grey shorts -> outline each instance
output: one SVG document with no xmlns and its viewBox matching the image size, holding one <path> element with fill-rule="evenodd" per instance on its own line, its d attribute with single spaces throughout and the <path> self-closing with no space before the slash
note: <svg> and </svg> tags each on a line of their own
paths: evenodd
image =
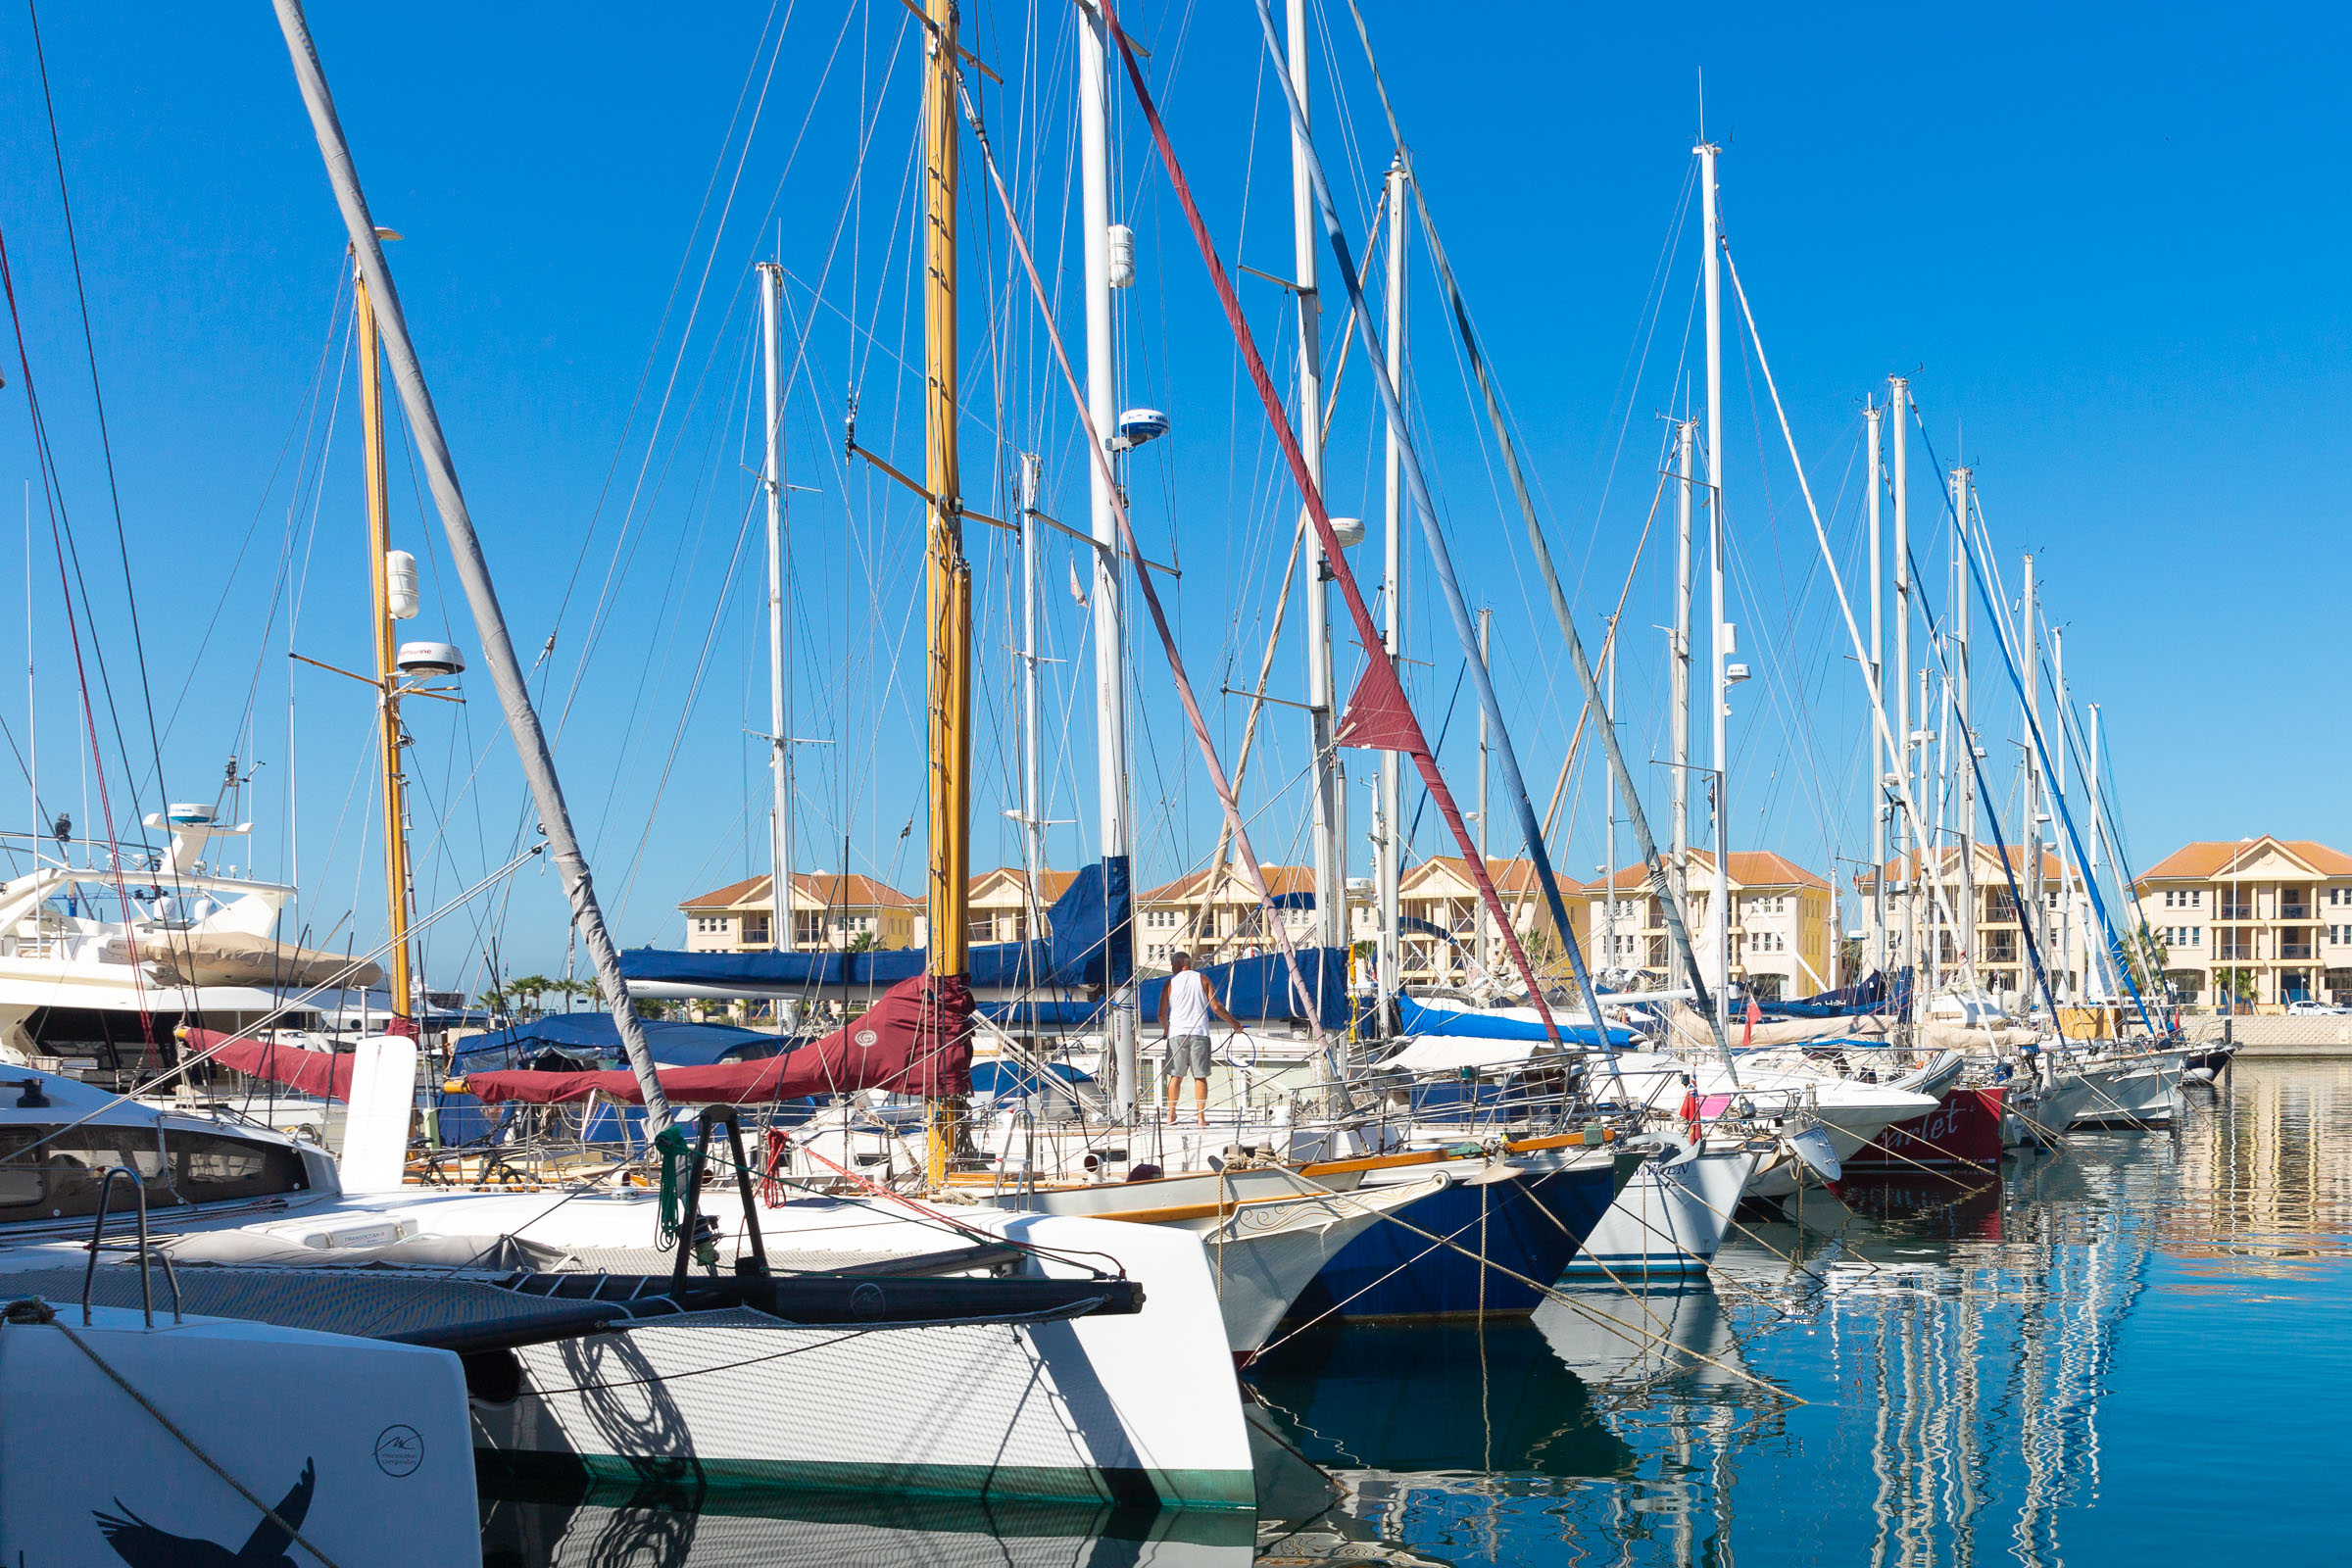
<svg viewBox="0 0 2352 1568">
<path fill-rule="evenodd" d="M 1206 1080 L 1210 1075 L 1212 1061 L 1210 1038 L 1205 1035 L 1180 1035 L 1171 1037 L 1168 1045 L 1166 1073 L 1170 1082 L 1187 1077 Z"/>
</svg>

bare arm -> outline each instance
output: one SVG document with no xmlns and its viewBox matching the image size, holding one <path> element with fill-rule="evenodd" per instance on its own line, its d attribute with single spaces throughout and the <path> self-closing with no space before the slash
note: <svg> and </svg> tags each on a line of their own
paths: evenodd
<svg viewBox="0 0 2352 1568">
<path fill-rule="evenodd" d="M 1242 1026 L 1239 1020 L 1227 1009 L 1213 984 L 1204 977 L 1202 982 L 1206 999 L 1212 1010 L 1236 1031 L 1240 1031 Z"/>
<path fill-rule="evenodd" d="M 1174 977 L 1172 974 L 1162 986 L 1157 1008 L 1157 1020 L 1159 1024 L 1163 1043 L 1167 1040 L 1170 1003 L 1170 994 L 1172 990 Z"/>
</svg>

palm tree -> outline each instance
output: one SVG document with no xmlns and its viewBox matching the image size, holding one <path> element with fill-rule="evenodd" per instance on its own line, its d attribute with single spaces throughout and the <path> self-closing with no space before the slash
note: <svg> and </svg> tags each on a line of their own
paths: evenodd
<svg viewBox="0 0 2352 1568">
<path fill-rule="evenodd" d="M 549 992 L 558 988 L 560 983 L 538 973 L 514 977 L 509 981 L 505 989 L 510 995 L 523 1000 L 530 1013 L 537 1015 L 543 1010 L 540 1005 L 541 999 Z"/>
</svg>

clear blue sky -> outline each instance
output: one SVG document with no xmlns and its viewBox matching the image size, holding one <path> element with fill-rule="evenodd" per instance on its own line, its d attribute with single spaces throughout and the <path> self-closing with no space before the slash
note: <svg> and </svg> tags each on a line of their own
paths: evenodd
<svg viewBox="0 0 2352 1568">
<path fill-rule="evenodd" d="M 1380 0 L 1366 8 L 1408 139 L 1510 402 L 1591 630 L 1615 600 L 1652 497 L 1662 422 L 1695 368 L 1696 216 L 1683 211 L 1703 71 L 1730 237 L 1843 570 L 1858 564 L 1860 400 L 1910 372 L 1938 454 L 1974 464 L 2005 576 L 2034 549 L 2078 698 L 2103 705 L 2130 847 L 2143 864 L 2186 839 L 2273 832 L 2345 842 L 2333 631 L 2344 558 L 2332 438 L 2346 416 L 2341 204 L 2328 199 L 2339 13 L 2032 7 L 1806 16 L 1736 8 L 1439 15 Z M 313 22 L 396 272 L 520 648 L 557 641 L 542 672 L 570 797 L 624 941 L 678 940 L 677 899 L 760 868 L 764 674 L 746 443 L 753 260 L 779 249 L 792 276 L 794 536 L 795 732 L 835 743 L 803 751 L 800 863 L 919 882 L 919 527 L 909 499 L 838 456 L 852 387 L 863 443 L 919 466 L 910 276 L 915 59 L 903 6 L 786 3 L 691 7 L 318 7 Z M 314 941 L 378 931 L 365 702 L 332 674 L 287 671 L 287 643 L 329 662 L 364 662 L 365 553 L 351 377 L 334 315 L 342 232 L 268 6 L 49 8 L 44 33 L 170 795 L 209 798 L 230 754 L 265 763 L 245 801 L 263 872 L 300 876 Z M 1137 229 L 1142 280 L 1123 300 L 1124 402 L 1167 408 L 1177 432 L 1133 465 L 1138 523 L 1186 568 L 1170 604 L 1203 694 L 1252 678 L 1294 507 L 1138 117 L 1119 104 L 1119 212 Z M 1729 338 L 1724 442 L 1741 651 L 1760 674 L 1736 700 L 1735 840 L 1821 864 L 1863 851 L 1861 707 L 1794 482 L 1753 362 Z M 41 94 L 22 15 L 0 24 L 0 222 L 134 772 L 152 764 Z M 1500 681 L 1531 781 L 1546 792 L 1576 714 L 1567 674 L 1418 254 L 1411 344 L 1432 478 L 1472 599 L 1494 607 Z M 1253 11 L 1231 5 L 1127 11 L 1226 259 L 1290 267 L 1283 111 L 1262 77 Z M 966 177 L 965 474 L 974 507 L 1002 508 L 1009 452 L 1042 450 L 1060 515 L 1084 514 L 1070 416 L 972 156 Z M 1068 12 L 974 6 L 967 36 L 1007 84 L 983 95 L 993 134 L 1076 334 Z M 482 679 L 467 710 L 414 711 L 422 902 L 434 906 L 505 858 L 529 817 Z M 1156 650 L 1138 642 L 1135 771 L 1144 877 L 1170 876 L 1209 850 L 1217 822 Z M 1011 858 L 1013 556 L 994 534 L 973 539 L 982 630 L 976 865 Z M 1066 546 L 1047 549 L 1048 681 L 1049 815 L 1092 816 L 1091 701 Z M 1317 131 L 1358 240 L 1389 146 L 1344 5 L 1318 44 Z M 44 802 L 98 824 L 69 729 L 74 677 L 37 483 L 33 598 Z M 510 968 L 562 964 L 562 904 L 538 870 L 433 931 L 434 983 L 473 983 L 472 955 L 495 934 Z M 1621 721 L 1636 756 L 1661 756 L 1668 539 L 1653 532 L 1630 598 Z M 1261 855 L 1303 859 L 1298 716 L 1274 710 L 1250 794 Z M 1333 510 L 1376 519 L 1358 566 L 1378 570 L 1378 430 L 1358 362 L 1330 440 Z M 1416 548 L 1407 607 L 1412 688 L 1433 732 L 1446 721 L 1461 663 Z M 398 542 L 427 558 L 426 614 L 409 632 L 475 641 L 396 458 Z M 14 351 L 0 404 L 0 474 L 36 476 Z M 1601 858 L 1597 777 L 1583 773 L 1560 861 L 1581 876 Z M 1294 353 L 1283 297 L 1252 279 L 1245 295 L 1270 359 Z M 1463 796 L 1472 793 L 1466 691 L 1443 750 Z M 2006 800 L 2013 705 L 1980 711 Z M 22 595 L 22 542 L 0 551 L 0 594 Z M 1056 864 L 1090 854 L 1091 832 L 1056 828 Z M 0 712 L 23 741 L 24 694 L 0 680 Z M 1270 690 L 1299 696 L 1295 630 Z M 124 759 L 107 730 L 107 771 L 125 815 Z M 1922 534 L 1939 512 L 1918 448 Z M 1242 704 L 1215 713 L 1230 762 Z"/>
</svg>

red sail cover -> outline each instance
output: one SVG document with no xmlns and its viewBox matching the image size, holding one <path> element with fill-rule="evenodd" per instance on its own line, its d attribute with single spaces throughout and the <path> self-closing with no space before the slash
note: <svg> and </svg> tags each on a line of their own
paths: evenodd
<svg viewBox="0 0 2352 1568">
<path fill-rule="evenodd" d="M 924 974 L 893 986 L 859 1018 L 815 1042 L 764 1059 L 661 1070 L 657 1075 L 670 1101 L 683 1103 L 754 1103 L 870 1088 L 930 1098 L 969 1092 L 971 1054 L 971 996 L 962 979 L 935 980 Z M 630 1102 L 642 1102 L 634 1074 L 628 1071 L 562 1072 L 514 1070 L 469 1073 L 464 1079 L 466 1091 L 487 1102 L 514 1102 L 540 1104 L 578 1102 L 596 1094 Z"/>
<path fill-rule="evenodd" d="M 269 1080 L 298 1093 L 347 1102 L 352 1077 L 354 1057 L 350 1052 L 318 1052 L 294 1046 L 250 1040 L 234 1040 L 221 1032 L 191 1026 L 184 1031 L 185 1046 L 190 1054 L 216 1051 L 210 1060 L 248 1076 Z"/>
</svg>

